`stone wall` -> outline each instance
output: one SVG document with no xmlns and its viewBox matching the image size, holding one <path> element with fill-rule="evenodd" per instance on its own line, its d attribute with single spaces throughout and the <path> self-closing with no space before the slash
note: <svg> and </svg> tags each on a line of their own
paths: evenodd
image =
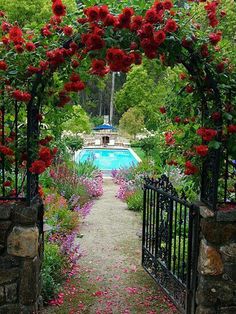
<svg viewBox="0 0 236 314">
<path fill-rule="evenodd" d="M 201 229 L 200 238 L 200 248 L 198 264 L 198 284 L 196 300 L 197 302 L 197 307 L 196 314 L 236 314 L 236 210 L 232 210 L 227 212 L 220 212 L 214 213 L 204 206 L 200 206 L 201 221 L 200 223 Z"/>
<path fill-rule="evenodd" d="M 24 202 L 0 203 L 0 314 L 27 314 L 38 313 L 40 307 L 42 302 L 40 295 L 41 286 L 40 279 L 40 272 L 43 249 L 43 223 L 43 206 L 41 200 L 37 199 L 31 206 L 27 206 Z"/>
</svg>

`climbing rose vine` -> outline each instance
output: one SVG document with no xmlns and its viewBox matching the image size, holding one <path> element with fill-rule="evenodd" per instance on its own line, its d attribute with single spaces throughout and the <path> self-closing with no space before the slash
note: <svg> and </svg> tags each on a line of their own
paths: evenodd
<svg viewBox="0 0 236 314">
<path fill-rule="evenodd" d="M 180 81 L 186 83 L 182 92 L 185 96 L 191 94 L 196 95 L 195 111 L 199 117 L 203 115 L 203 126 L 196 130 L 197 142 L 190 143 L 189 154 L 185 152 L 186 162 L 184 166 L 186 175 L 191 175 L 199 172 L 197 157 L 205 158 L 211 150 L 219 147 L 223 144 L 231 145 L 236 132 L 235 110 L 225 92 L 221 87 L 226 77 L 230 77 L 232 69 L 230 65 L 230 60 L 222 57 L 219 45 L 223 36 L 222 31 L 217 28 L 226 14 L 220 1 L 196 1 L 204 7 L 208 28 L 205 32 L 200 32 L 201 27 L 188 11 L 187 17 L 182 11 L 169 0 L 163 1 L 155 1 L 148 10 L 137 12 L 132 8 L 126 7 L 119 14 L 115 14 L 107 5 L 97 5 L 83 9 L 83 15 L 76 13 L 74 19 L 67 17 L 66 7 L 61 0 L 52 0 L 52 11 L 53 15 L 48 23 L 43 26 L 40 32 L 25 30 L 20 28 L 17 23 L 11 24 L 2 11 L 0 15 L 1 23 L 1 44 L 0 59 L 1 93 L 5 100 L 5 112 L 1 111 L 2 121 L 7 111 L 12 112 L 12 101 L 18 102 L 20 108 L 26 111 L 29 103 L 36 103 L 40 99 L 39 113 L 36 118 L 42 123 L 44 109 L 47 105 L 49 98 L 58 109 L 70 104 L 74 93 L 78 93 L 86 88 L 86 80 L 90 74 L 102 77 L 111 71 L 127 73 L 133 65 L 141 64 L 143 58 L 156 59 L 165 66 L 183 65 L 187 71 L 179 75 Z M 50 164 L 56 152 L 40 140 L 35 158 L 29 166 L 30 172 L 40 175 Z M 2 138 L 0 145 L 0 152 L 5 155 L 9 164 L 13 163 L 15 137 L 10 122 Z M 167 145 L 174 148 L 176 144 L 175 134 L 171 131 L 167 131 L 164 136 Z M 183 119 L 176 115 L 173 121 L 179 125 L 191 123 L 195 123 L 196 116 Z M 21 147 L 21 168 L 26 166 L 25 147 Z M 161 113 L 168 116 L 168 109 L 163 106 L 159 109 Z M 41 82 L 41 88 L 34 89 L 35 80 Z M 55 82 L 55 73 L 61 83 Z M 170 164 L 176 165 L 175 159 Z M 44 97 L 39 99 L 43 91 Z"/>
</svg>

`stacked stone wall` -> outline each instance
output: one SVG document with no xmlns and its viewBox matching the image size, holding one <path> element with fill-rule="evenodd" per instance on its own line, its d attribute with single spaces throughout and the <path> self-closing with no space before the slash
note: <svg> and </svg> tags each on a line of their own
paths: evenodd
<svg viewBox="0 0 236 314">
<path fill-rule="evenodd" d="M 200 224 L 201 229 L 200 236 L 200 245 L 198 265 L 198 272 L 197 305 L 196 314 L 236 314 L 236 210 L 225 212 L 218 212 L 214 213 L 204 206 L 200 206 L 201 221 Z"/>
<path fill-rule="evenodd" d="M 27 314 L 38 313 L 42 302 L 40 295 L 41 288 L 40 271 L 42 261 L 43 249 L 43 232 L 42 228 L 43 224 L 43 206 L 41 200 L 37 199 L 30 207 L 25 202 L 21 201 L 9 203 L 10 202 L 1 203 L 0 208 L 0 314 Z"/>
</svg>

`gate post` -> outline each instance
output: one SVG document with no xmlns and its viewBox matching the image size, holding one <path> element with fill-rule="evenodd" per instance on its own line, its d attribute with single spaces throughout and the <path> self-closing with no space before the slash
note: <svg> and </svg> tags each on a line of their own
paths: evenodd
<svg viewBox="0 0 236 314">
<path fill-rule="evenodd" d="M 198 282 L 196 300 L 197 305 L 196 314 L 230 314 L 236 313 L 236 299 L 235 295 L 236 287 L 236 207 L 229 211 L 220 211 L 214 212 L 201 203 L 200 208 L 201 221 L 200 222 L 200 243 L 198 265 Z"/>
<path fill-rule="evenodd" d="M 41 286 L 40 279 L 40 272 L 42 260 L 43 248 L 43 231 L 41 227 L 41 223 L 43 212 L 43 205 L 40 199 L 36 199 L 29 207 L 24 201 L 14 202 L 7 202 L 0 205 L 0 314 L 27 314 L 38 313 L 42 301 L 40 295 Z"/>
</svg>

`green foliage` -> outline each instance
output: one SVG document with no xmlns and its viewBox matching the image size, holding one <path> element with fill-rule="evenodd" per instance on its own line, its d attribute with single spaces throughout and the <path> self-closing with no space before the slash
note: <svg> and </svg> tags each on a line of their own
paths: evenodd
<svg viewBox="0 0 236 314">
<path fill-rule="evenodd" d="M 49 20 L 52 14 L 51 11 L 51 1 L 47 0 L 33 0 L 35 1 L 22 0 L 12 1 L 0 0 L 0 6 L 1 10 L 5 11 L 9 18 L 12 22 L 16 21 L 22 26 L 36 27 L 45 23 Z M 68 13 L 72 13 L 76 11 L 76 4 L 74 0 L 63 0 L 67 8 Z"/>
<path fill-rule="evenodd" d="M 128 207 L 129 210 L 137 211 L 141 211 L 143 208 L 143 191 L 138 189 L 139 190 L 137 190 L 126 198 L 126 200 Z"/>
<path fill-rule="evenodd" d="M 94 116 L 93 118 L 92 116 L 90 120 L 93 127 L 97 126 L 101 124 L 103 124 L 104 120 L 103 117 L 99 116 Z"/>
<path fill-rule="evenodd" d="M 54 212 L 54 210 L 47 209 L 47 211 L 45 217 L 47 223 L 55 229 L 60 232 L 65 232 L 67 233 L 73 230 L 78 226 L 79 222 L 79 218 L 78 213 L 70 210 L 66 208 L 57 208 Z"/>
<path fill-rule="evenodd" d="M 119 125 L 121 130 L 126 132 L 130 135 L 134 136 L 141 131 L 144 126 L 144 117 L 142 112 L 139 108 L 133 107 L 135 108 L 131 108 L 126 112 L 125 112 L 120 120 L 120 121 Z"/>
<path fill-rule="evenodd" d="M 84 141 L 83 140 L 80 136 L 68 136 L 64 138 L 65 143 L 68 148 L 73 152 L 75 152 L 81 149 L 83 146 Z"/>
<path fill-rule="evenodd" d="M 93 177 L 93 173 L 99 169 L 94 165 L 93 160 L 87 159 L 89 160 L 85 160 L 87 161 L 77 163 L 75 166 L 78 176 L 82 177 L 86 177 L 91 178 Z"/>
<path fill-rule="evenodd" d="M 72 106 L 70 112 L 70 117 L 67 117 L 64 121 L 61 126 L 62 130 L 67 131 L 69 131 L 75 134 L 82 132 L 83 132 L 89 133 L 91 130 L 91 126 L 89 118 L 87 114 L 83 108 L 79 105 L 74 105 L 76 106 Z"/>
<path fill-rule="evenodd" d="M 46 242 L 45 241 L 44 252 L 44 258 L 42 266 L 42 272 L 41 270 L 43 286 L 42 289 L 42 295 L 45 302 L 46 302 L 54 297 L 59 291 L 62 282 L 64 278 L 63 274 L 63 270 L 65 266 L 65 259 L 61 253 L 60 254 L 60 250 L 59 245 Z"/>
</svg>

